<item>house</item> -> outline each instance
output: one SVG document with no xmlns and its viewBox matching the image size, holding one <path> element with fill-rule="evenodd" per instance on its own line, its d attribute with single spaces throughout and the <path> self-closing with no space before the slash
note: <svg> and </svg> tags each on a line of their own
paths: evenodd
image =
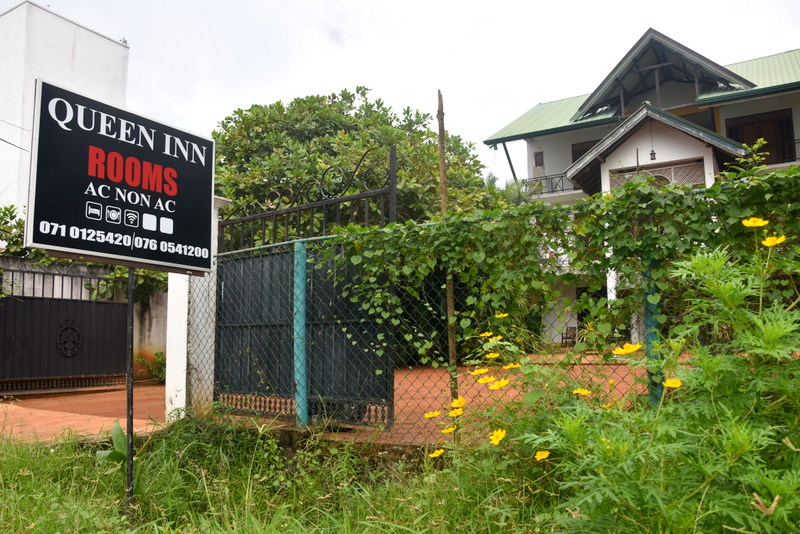
<svg viewBox="0 0 800 534">
<path fill-rule="evenodd" d="M 111 336 L 121 330 L 121 347 L 125 351 L 126 304 L 99 298 L 88 289 L 100 286 L 98 269 L 75 264 L 34 265 L 18 258 L 0 258 L 0 348 L 0 393 L 34 389 L 87 387 L 124 382 L 124 366 L 108 367 L 110 348 L 119 346 L 118 337 Z M 129 47 L 126 43 L 107 37 L 29 1 L 25 1 L 0 14 L 0 206 L 14 205 L 21 218 L 27 204 L 36 84 L 37 78 L 124 109 L 127 97 Z M 145 305 L 137 303 L 135 353 L 148 358 L 165 349 L 166 294 L 157 294 Z M 0 234 L 0 256 L 6 245 Z M 3 294 L 15 297 L 4 299 Z"/>
<path fill-rule="evenodd" d="M 724 66 L 718 64 L 653 29 L 649 28 L 590 95 L 576 96 L 537 105 L 484 141 L 488 146 L 505 148 L 508 142 L 525 141 L 527 148 L 527 175 L 521 179 L 538 201 L 570 205 L 583 198 L 618 187 L 636 174 L 648 174 L 663 182 L 710 186 L 726 163 L 748 154 L 742 143 L 751 145 L 759 138 L 766 139 L 767 167 L 776 168 L 798 163 L 800 120 L 800 49 Z M 553 310 L 544 319 L 545 337 L 553 342 L 560 342 L 566 333 L 581 329 L 580 320 L 569 308 L 582 289 L 564 286 Z M 614 298 L 615 277 L 610 272 L 605 289 L 607 297 Z M 509 158 L 513 175 L 518 175 Z"/>
<path fill-rule="evenodd" d="M 644 171 L 670 183 L 710 185 L 725 163 L 745 154 L 742 143 L 751 145 L 759 138 L 766 139 L 767 165 L 778 167 L 797 162 L 800 125 L 800 49 L 726 66 L 722 66 L 653 29 L 649 28 L 592 93 L 537 105 L 484 141 L 489 146 L 496 147 L 524 139 L 527 146 L 527 175 L 522 179 L 541 201 L 567 204 L 619 185 L 634 171 Z"/>
<path fill-rule="evenodd" d="M 124 107 L 126 103 L 129 49 L 126 44 L 104 36 L 65 18 L 32 2 L 26 1 L 0 14 L 0 120 L 0 205 L 12 204 L 21 209 L 27 204 L 29 166 L 36 77 L 118 107 Z"/>
</svg>

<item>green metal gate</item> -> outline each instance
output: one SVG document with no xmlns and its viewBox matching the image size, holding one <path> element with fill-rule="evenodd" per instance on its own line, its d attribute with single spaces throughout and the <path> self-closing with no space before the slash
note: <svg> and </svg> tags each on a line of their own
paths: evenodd
<svg viewBox="0 0 800 534">
<path fill-rule="evenodd" d="M 334 227 L 359 220 L 362 225 L 383 225 L 394 220 L 396 197 L 395 153 L 392 148 L 390 155 L 390 173 L 383 187 L 359 193 L 344 194 L 274 211 L 223 222 L 220 227 L 220 254 L 217 258 L 216 341 L 214 392 L 215 401 L 239 411 L 249 411 L 267 415 L 293 417 L 299 426 L 314 423 L 391 426 L 393 421 L 394 361 L 382 341 L 391 338 L 387 325 L 379 323 L 341 293 L 341 281 L 359 274 L 355 270 L 337 274 L 334 262 L 321 259 L 321 248 L 307 246 L 309 239 L 316 243 Z M 352 187 L 352 180 L 343 187 L 343 194 Z"/>
</svg>

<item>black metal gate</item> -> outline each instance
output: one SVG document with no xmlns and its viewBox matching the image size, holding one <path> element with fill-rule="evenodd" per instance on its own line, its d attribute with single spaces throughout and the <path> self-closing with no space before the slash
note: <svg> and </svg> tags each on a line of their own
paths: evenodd
<svg viewBox="0 0 800 534">
<path fill-rule="evenodd" d="M 357 304 L 342 296 L 336 281 L 333 261 L 320 268 L 314 265 L 318 252 L 312 249 L 307 253 L 305 241 L 295 241 L 326 235 L 337 226 L 359 222 L 366 225 L 383 225 L 394 221 L 396 209 L 396 158 L 393 148 L 390 153 L 388 176 L 382 186 L 355 194 L 352 188 L 359 171 L 368 176 L 371 171 L 357 168 L 341 185 L 337 195 L 327 195 L 323 179 L 318 187 L 304 187 L 299 195 L 280 193 L 276 211 L 261 213 L 223 222 L 220 226 L 220 254 L 217 259 L 217 301 L 214 399 L 234 409 L 272 415 L 294 415 L 301 424 L 305 416 L 312 422 L 391 426 L 393 419 L 393 359 L 384 342 L 390 337 L 386 326 L 372 318 Z M 285 207 L 286 200 L 303 200 L 305 204 Z M 322 199 L 307 198 L 309 191 L 320 191 Z M 354 271 L 344 276 L 358 276 Z"/>
<path fill-rule="evenodd" d="M 56 388 L 69 388 L 124 384 L 126 340 L 126 303 L 110 302 L 103 298 L 104 283 L 101 279 L 81 274 L 61 274 L 39 270 L 3 269 L 0 273 L 0 384 L 0 393 L 9 394 L 16 392 Z"/>
</svg>

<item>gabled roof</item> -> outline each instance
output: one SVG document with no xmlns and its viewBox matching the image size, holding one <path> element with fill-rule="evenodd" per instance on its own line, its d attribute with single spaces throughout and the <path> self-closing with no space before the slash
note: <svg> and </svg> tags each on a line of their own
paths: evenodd
<svg viewBox="0 0 800 534">
<path fill-rule="evenodd" d="M 612 70 L 595 90 L 584 102 L 572 118 L 576 120 L 593 116 L 598 108 L 602 109 L 608 107 L 619 108 L 620 99 L 627 104 L 633 96 L 655 88 L 657 84 L 663 84 L 670 81 L 695 83 L 699 94 L 700 88 L 710 87 L 732 90 L 753 88 L 755 84 L 660 33 L 651 27 Z"/>
<path fill-rule="evenodd" d="M 651 120 L 657 121 L 697 139 L 713 147 L 717 153 L 721 153 L 729 159 L 746 156 L 747 150 L 743 145 L 685 119 L 679 117 L 648 104 L 644 104 L 637 110 L 601 140 L 590 150 L 574 162 L 565 172 L 566 178 L 585 190 L 595 191 L 596 187 L 589 184 L 590 177 L 595 175 L 594 169 L 635 132 Z"/>
<path fill-rule="evenodd" d="M 698 73 L 697 79 L 700 92 L 693 104 L 705 105 L 791 90 L 800 89 L 800 49 L 742 62 L 722 67 L 650 28 L 603 81 L 592 94 L 569 98 L 537 105 L 484 141 L 488 145 L 615 122 L 620 117 L 619 94 L 621 86 L 631 94 L 648 90 L 655 83 L 654 66 L 659 65 L 659 83 L 675 80 L 694 83 L 694 72 Z"/>
</svg>

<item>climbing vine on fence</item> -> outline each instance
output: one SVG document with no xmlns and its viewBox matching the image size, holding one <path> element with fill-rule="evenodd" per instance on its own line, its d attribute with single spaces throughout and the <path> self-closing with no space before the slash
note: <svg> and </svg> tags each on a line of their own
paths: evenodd
<svg viewBox="0 0 800 534">
<path fill-rule="evenodd" d="M 438 288 L 444 283 L 444 273 L 451 273 L 457 283 L 456 322 L 462 355 L 477 347 L 476 336 L 490 325 L 496 312 L 512 313 L 518 343 L 527 351 L 543 339 L 536 325 L 559 298 L 561 289 L 568 284 L 588 287 L 577 304 L 590 328 L 583 334 L 580 346 L 611 346 L 625 338 L 632 315 L 642 308 L 645 298 L 659 309 L 658 322 L 667 327 L 681 314 L 682 289 L 667 276 L 671 264 L 699 247 L 728 246 L 734 257 L 753 242 L 753 234 L 738 222 L 753 215 L 771 219 L 770 232 L 800 236 L 800 170 L 796 167 L 773 172 L 726 174 L 712 187 L 700 189 L 674 185 L 661 186 L 648 178 L 637 178 L 614 190 L 566 207 L 533 203 L 509 210 L 472 213 L 451 213 L 438 222 L 426 224 L 404 223 L 381 229 L 349 227 L 334 240 L 340 253 L 335 261 L 360 275 L 342 282 L 345 294 L 381 321 L 391 322 L 425 362 L 437 360 L 434 331 L 445 315 L 442 300 L 431 296 L 431 283 Z M 608 284 L 609 276 L 615 277 L 615 296 L 595 291 Z M 418 318 L 420 304 L 435 320 Z M 789 293 L 795 281 L 787 280 L 781 290 Z"/>
</svg>

